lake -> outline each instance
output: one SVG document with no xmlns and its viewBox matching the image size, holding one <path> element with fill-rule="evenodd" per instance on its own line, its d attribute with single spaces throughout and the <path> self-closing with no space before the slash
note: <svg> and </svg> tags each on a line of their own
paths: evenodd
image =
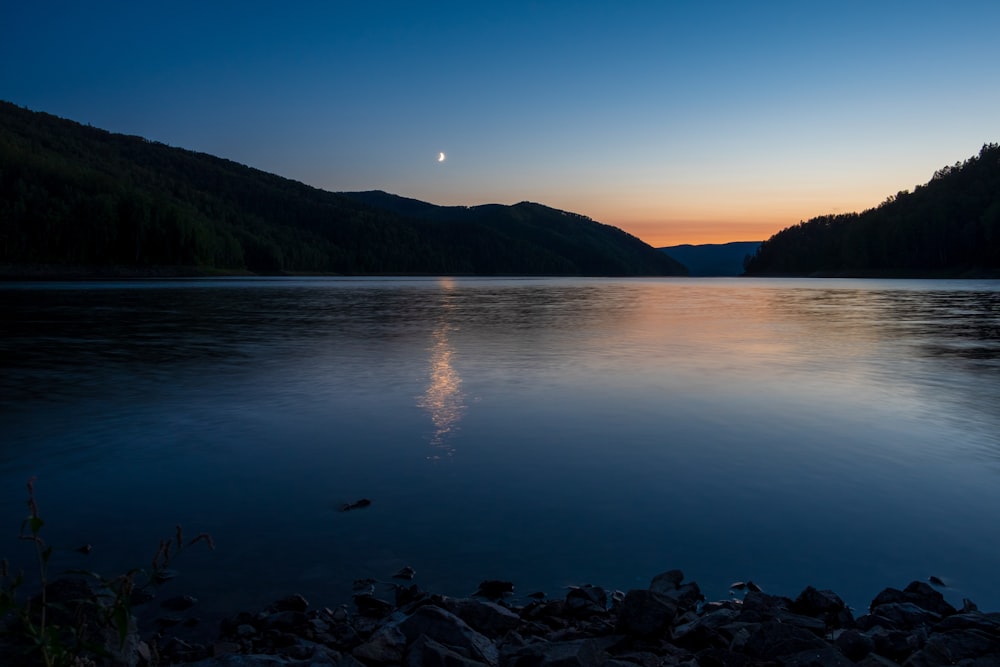
<svg viewBox="0 0 1000 667">
<path fill-rule="evenodd" d="M 190 536 L 210 532 L 217 549 L 191 548 L 174 563 L 180 574 L 165 590 L 194 594 L 207 619 L 299 591 L 320 607 L 348 601 L 353 579 L 386 578 L 407 564 L 421 588 L 467 596 L 483 578 L 510 579 L 521 593 L 591 583 L 627 591 L 666 569 L 681 568 L 711 598 L 725 598 L 731 581 L 752 579 L 769 592 L 794 596 L 808 585 L 835 590 L 859 613 L 880 589 L 937 575 L 953 605 L 967 596 L 989 611 L 1000 606 L 1000 281 L 701 279 L 267 278 L 0 284 L 0 518 L 0 555 L 30 566 L 28 545 L 15 539 L 25 511 L 25 480 L 35 475 L 46 539 L 60 548 L 55 567 L 84 567 L 108 573 L 146 564 L 179 522 Z M 342 504 L 370 498 L 369 508 L 341 512 Z M 87 557 L 72 550 L 85 543 L 95 547 Z"/>
</svg>

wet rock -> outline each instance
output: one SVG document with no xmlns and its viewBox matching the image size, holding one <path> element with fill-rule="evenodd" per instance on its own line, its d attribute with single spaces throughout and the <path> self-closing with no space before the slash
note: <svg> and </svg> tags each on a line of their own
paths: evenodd
<svg viewBox="0 0 1000 667">
<path fill-rule="evenodd" d="M 857 630 L 853 629 L 847 629 L 836 636 L 834 643 L 844 655 L 855 662 L 859 661 L 874 650 L 874 644 L 871 638 Z"/>
<path fill-rule="evenodd" d="M 452 598 L 444 598 L 441 603 L 444 608 L 461 619 L 477 632 L 494 639 L 499 638 L 518 627 L 521 623 L 521 617 L 510 610 L 495 603 L 473 598 L 456 599 Z"/>
<path fill-rule="evenodd" d="M 479 585 L 478 590 L 472 595 L 483 597 L 490 599 L 500 599 L 513 592 L 514 586 L 512 582 L 499 580 L 484 580 Z"/>
<path fill-rule="evenodd" d="M 371 595 L 354 595 L 353 599 L 359 613 L 363 616 L 371 618 L 382 618 L 392 612 L 394 607 L 391 603 Z"/>
<path fill-rule="evenodd" d="M 744 651 L 752 657 L 761 659 L 788 656 L 801 653 L 806 651 L 827 649 L 828 644 L 814 633 L 808 630 L 777 622 L 764 622 L 749 630 L 750 635 L 745 644 Z"/>
<path fill-rule="evenodd" d="M 870 610 L 887 603 L 911 603 L 926 610 L 936 613 L 943 617 L 956 613 L 956 609 L 944 599 L 943 595 L 924 582 L 913 581 L 902 591 L 892 588 L 886 588 L 875 597 L 869 606 Z"/>
<path fill-rule="evenodd" d="M 674 600 L 649 590 L 634 589 L 627 593 L 620 608 L 616 631 L 623 634 L 643 638 L 667 636 L 671 625 L 677 614 L 677 604 Z"/>
<path fill-rule="evenodd" d="M 976 611 L 960 613 L 945 618 L 932 628 L 932 632 L 947 632 L 955 630 L 975 629 L 1000 636 L 1000 616 L 996 615 L 988 615 Z"/>
<path fill-rule="evenodd" d="M 655 576 L 651 582 L 649 590 L 653 592 L 670 598 L 676 601 L 680 609 L 691 609 L 704 599 L 697 584 L 693 582 L 682 584 L 684 576 L 682 570 L 671 570 Z"/>
<path fill-rule="evenodd" d="M 873 608 L 865 621 L 864 625 L 874 624 L 899 630 L 909 630 L 921 625 L 933 625 L 941 620 L 941 616 L 917 605 L 909 602 L 893 602 L 879 605 Z"/>
<path fill-rule="evenodd" d="M 648 590 L 661 594 L 678 589 L 683 581 L 684 575 L 681 570 L 675 569 L 656 575 L 652 580 Z"/>
<path fill-rule="evenodd" d="M 780 613 L 789 612 L 792 602 L 789 598 L 771 595 L 756 591 L 748 591 L 740 608 L 739 620 L 745 622 L 756 623 L 774 620 Z"/>
<path fill-rule="evenodd" d="M 908 634 L 898 630 L 890 630 L 880 629 L 870 634 L 873 644 L 873 653 L 887 658 L 901 664 L 908 657 L 918 648 L 911 642 Z"/>
<path fill-rule="evenodd" d="M 448 646 L 472 659 L 495 665 L 498 659 L 498 648 L 485 636 L 473 629 L 457 616 L 443 609 L 433 606 L 422 606 L 399 624 L 399 628 L 409 642 L 414 642 L 422 634 L 437 642 Z"/>
<path fill-rule="evenodd" d="M 285 632 L 298 632 L 308 625 L 308 618 L 303 612 L 295 611 L 282 611 L 268 615 L 266 618 L 263 627 L 267 630 L 275 630 Z"/>
<path fill-rule="evenodd" d="M 409 580 L 412 580 L 417 572 L 411 566 L 405 566 L 391 576 L 394 578 Z"/>
<path fill-rule="evenodd" d="M 831 646 L 827 646 L 821 649 L 809 650 L 783 657 L 780 662 L 782 667 L 854 667 L 855 663 L 842 654 L 839 650 Z"/>
<path fill-rule="evenodd" d="M 353 649 L 352 655 L 366 663 L 378 665 L 398 664 L 402 661 L 407 642 L 406 636 L 394 625 L 388 625 L 375 632 L 369 640 Z"/>
<path fill-rule="evenodd" d="M 827 627 L 832 629 L 852 627 L 854 623 L 853 615 L 840 597 L 830 590 L 818 590 L 810 586 L 801 592 L 791 605 L 791 611 L 800 614 L 822 620 Z"/>
<path fill-rule="evenodd" d="M 485 667 L 486 663 L 473 660 L 425 636 L 421 636 L 412 645 L 407 652 L 404 664 L 408 667 Z"/>
<path fill-rule="evenodd" d="M 607 594 L 603 588 L 598 587 L 588 584 L 583 586 L 570 588 L 566 596 L 564 609 L 566 613 L 574 617 L 582 618 L 607 612 Z"/>
<path fill-rule="evenodd" d="M 520 649 L 511 655 L 505 657 L 504 664 L 510 667 L 601 667 L 609 657 L 598 642 L 590 639 L 556 642 L 536 642 Z"/>
<path fill-rule="evenodd" d="M 340 510 L 344 512 L 349 511 L 366 508 L 372 504 L 371 500 L 367 498 L 363 498 L 351 503 L 345 503 L 341 505 Z"/>
<path fill-rule="evenodd" d="M 962 661 L 977 659 L 985 661 L 981 664 L 1000 664 L 1000 638 L 978 629 L 964 629 L 932 634 L 921 649 L 912 656 L 906 665 L 916 667 L 958 664 Z"/>
</svg>

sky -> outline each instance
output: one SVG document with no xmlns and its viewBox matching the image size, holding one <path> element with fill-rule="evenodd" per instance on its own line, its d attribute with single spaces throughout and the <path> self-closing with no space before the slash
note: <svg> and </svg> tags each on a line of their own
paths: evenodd
<svg viewBox="0 0 1000 667">
<path fill-rule="evenodd" d="M 131 2 L 8 2 L 0 11 L 0 99 L 105 129 L 216 155 L 332 191 L 381 190 L 442 205 L 538 202 L 623 228 L 653 246 L 761 240 L 788 226 L 819 215 L 863 210 L 930 179 L 935 170 L 975 155 L 984 143 L 1000 141 L 1000 2 L 908 0 L 750 2 L 586 1 L 337 2 Z"/>
</svg>

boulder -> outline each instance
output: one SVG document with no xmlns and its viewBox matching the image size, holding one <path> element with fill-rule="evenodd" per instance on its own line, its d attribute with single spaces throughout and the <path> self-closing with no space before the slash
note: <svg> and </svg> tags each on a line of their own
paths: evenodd
<svg viewBox="0 0 1000 667">
<path fill-rule="evenodd" d="M 472 628 L 483 635 L 495 639 L 518 627 L 521 622 L 521 618 L 510 610 L 498 604 L 474 598 L 443 598 L 440 604 L 443 608 L 460 618 Z"/>
<path fill-rule="evenodd" d="M 870 611 L 886 603 L 912 603 L 924 609 L 935 613 L 943 617 L 956 613 L 956 609 L 944 599 L 943 595 L 924 582 L 913 581 L 902 591 L 892 588 L 887 588 L 882 591 L 874 598 L 869 606 Z"/>
<path fill-rule="evenodd" d="M 511 667 L 600 667 L 610 658 L 598 642 L 590 639 L 579 640 L 562 642 L 551 642 L 541 641 L 530 644 L 519 649 L 511 655 L 505 655 L 504 665 Z"/>
<path fill-rule="evenodd" d="M 810 586 L 801 592 L 791 605 L 791 611 L 822 620 L 828 628 L 834 629 L 851 627 L 854 622 L 853 615 L 840 597 L 830 590 L 818 590 Z"/>
<path fill-rule="evenodd" d="M 855 629 L 847 629 L 836 636 L 834 642 L 838 649 L 848 658 L 856 662 L 862 659 L 874 650 L 874 643 L 870 637 Z"/>
<path fill-rule="evenodd" d="M 827 646 L 822 649 L 809 650 L 781 658 L 781 667 L 854 667 L 855 663 L 842 654 L 839 650 L 831 646 Z"/>
<path fill-rule="evenodd" d="M 402 661 L 407 642 L 406 638 L 396 625 L 391 624 L 382 627 L 372 635 L 369 640 L 354 648 L 352 652 L 353 656 L 369 664 L 382 665 L 398 664 Z"/>
<path fill-rule="evenodd" d="M 960 664 L 960 661 L 980 660 L 980 664 L 1000 664 L 1000 638 L 978 629 L 963 629 L 931 634 L 923 647 L 912 655 L 905 665 L 911 667 L 923 667 Z"/>
<path fill-rule="evenodd" d="M 473 629 L 460 618 L 444 609 L 428 605 L 419 608 L 410 616 L 399 623 L 399 628 L 405 636 L 408 643 L 413 643 L 422 635 L 456 650 L 471 659 L 494 665 L 498 662 L 498 652 L 496 646 L 485 636 Z"/>
<path fill-rule="evenodd" d="M 654 592 L 663 594 L 678 589 L 683 581 L 684 575 L 681 570 L 674 569 L 657 575 L 652 580 L 649 589 Z"/>
<path fill-rule="evenodd" d="M 931 626 L 942 620 L 940 615 L 910 602 L 890 602 L 874 607 L 863 625 L 875 624 L 899 630 L 910 630 L 922 625 Z"/>
<path fill-rule="evenodd" d="M 750 634 L 744 646 L 744 651 L 752 657 L 762 659 L 770 659 L 797 654 L 807 651 L 823 650 L 829 645 L 812 631 L 778 622 L 765 622 L 758 625 L 752 629 L 748 629 Z"/>
<path fill-rule="evenodd" d="M 296 612 L 305 612 L 310 604 L 302 595 L 294 594 L 278 600 L 274 602 L 268 607 L 268 611 L 275 612 L 291 611 Z"/>
<path fill-rule="evenodd" d="M 622 603 L 616 628 L 618 633 L 641 638 L 647 638 L 669 636 L 670 632 L 670 627 L 677 614 L 677 603 L 672 599 L 649 590 L 634 589 L 627 593 Z"/>
<path fill-rule="evenodd" d="M 565 599 L 565 613 L 575 617 L 581 618 L 607 612 L 607 603 L 608 597 L 606 591 L 602 588 L 587 584 L 582 586 L 570 588 Z"/>
<path fill-rule="evenodd" d="M 486 663 L 473 660 L 425 636 L 421 636 L 408 650 L 403 664 L 407 667 L 486 667 Z"/>
</svg>

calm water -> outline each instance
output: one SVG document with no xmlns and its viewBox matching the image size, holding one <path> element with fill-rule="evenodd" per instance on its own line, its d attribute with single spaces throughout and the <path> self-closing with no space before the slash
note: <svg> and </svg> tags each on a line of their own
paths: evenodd
<svg viewBox="0 0 1000 667">
<path fill-rule="evenodd" d="M 726 597 L 730 581 L 751 578 L 770 592 L 795 596 L 806 584 L 832 588 L 860 609 L 883 587 L 938 575 L 949 584 L 945 597 L 1000 609 L 1000 281 L 427 279 L 234 280 L 2 285 L 0 293 L 0 551 L 27 561 L 26 545 L 14 539 L 24 512 L 24 481 L 35 474 L 47 537 L 59 546 L 95 545 L 91 556 L 64 553 L 58 565 L 106 571 L 145 564 L 176 523 L 214 535 L 217 550 L 190 550 L 176 564 L 182 575 L 169 586 L 199 596 L 205 617 L 299 591 L 321 606 L 345 601 L 356 577 L 387 577 L 405 564 L 417 569 L 416 584 L 454 594 L 469 594 L 482 578 L 510 578 L 523 593 L 588 582 L 621 589 L 645 585 L 657 572 L 680 567 L 713 598 Z M 365 497 L 374 501 L 365 511 L 338 512 L 339 505 Z"/>
</svg>

